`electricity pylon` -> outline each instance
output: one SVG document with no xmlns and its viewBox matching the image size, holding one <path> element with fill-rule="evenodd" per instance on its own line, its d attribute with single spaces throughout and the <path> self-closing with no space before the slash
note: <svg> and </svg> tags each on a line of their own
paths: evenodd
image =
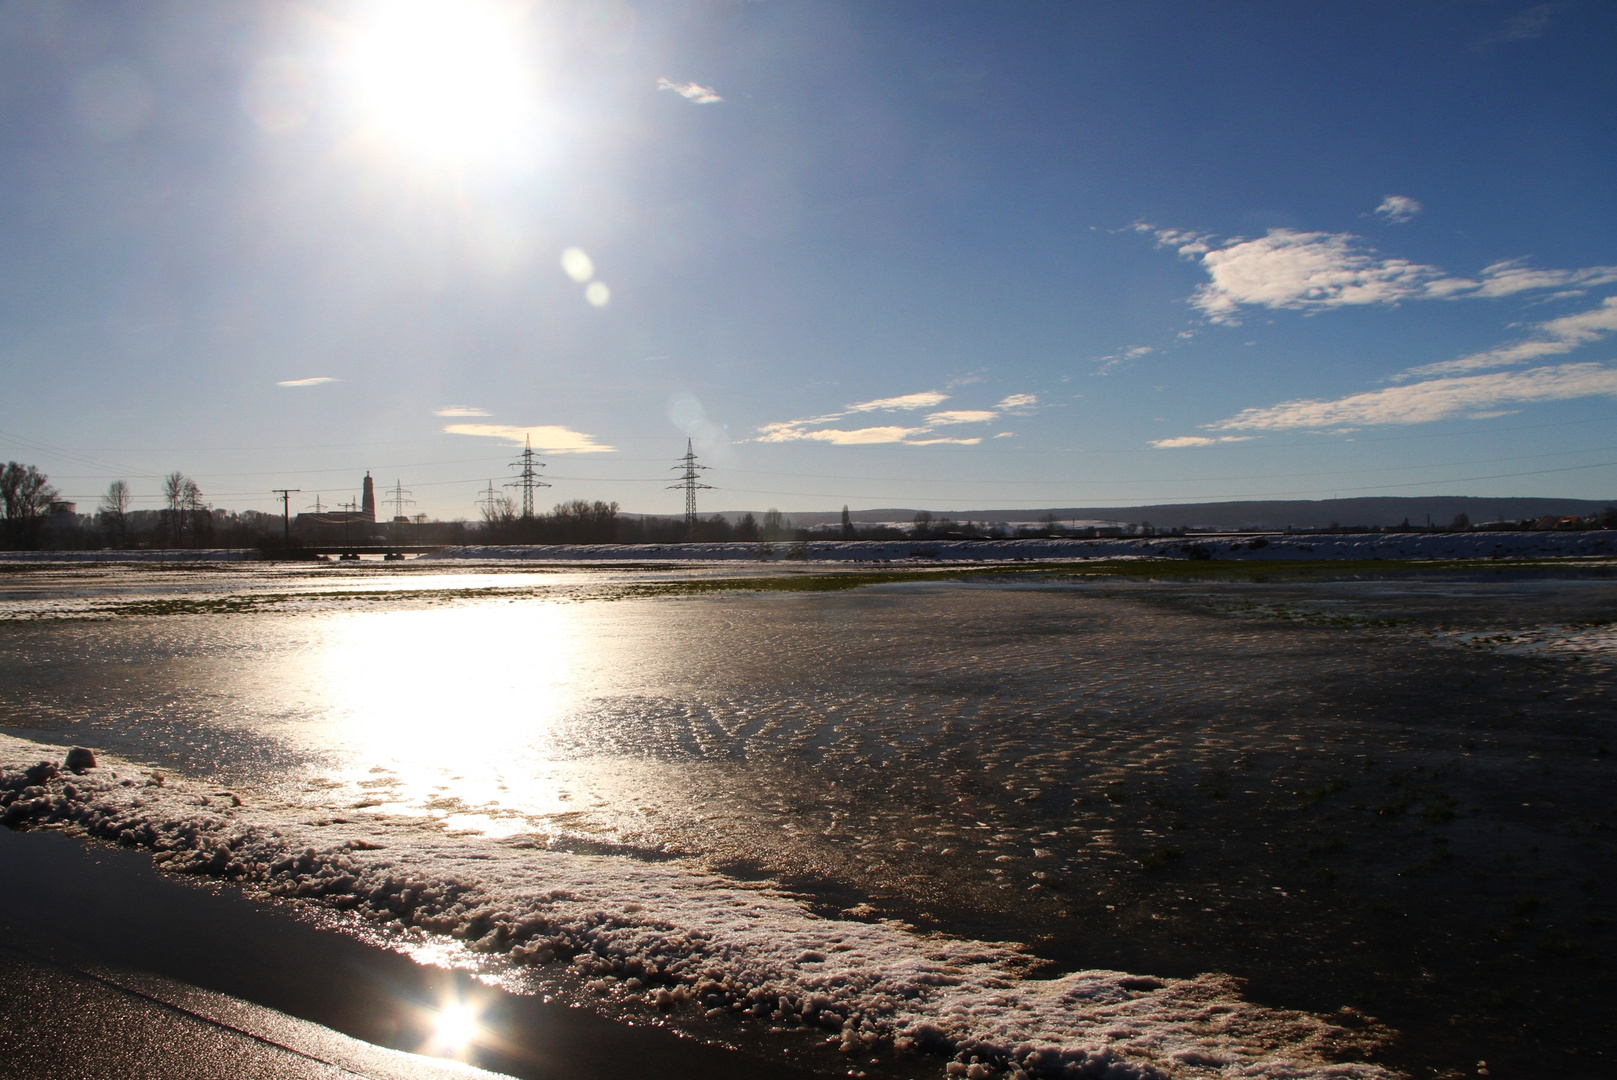
<svg viewBox="0 0 1617 1080">
<path fill-rule="evenodd" d="M 696 520 L 696 491 L 700 489 L 713 490 L 712 486 L 699 482 L 699 471 L 706 471 L 709 467 L 697 464 L 697 459 L 694 453 L 691 440 L 687 439 L 687 452 L 677 465 L 671 467 L 676 470 L 683 470 L 678 482 L 669 486 L 670 490 L 685 490 L 685 513 L 688 539 L 694 540 Z"/>
<path fill-rule="evenodd" d="M 414 493 L 401 488 L 401 481 L 397 480 L 395 487 L 388 495 L 387 501 L 393 502 L 395 509 L 394 520 L 404 517 L 403 511 L 404 505 L 414 505 L 414 500 L 405 497 Z"/>
<path fill-rule="evenodd" d="M 476 504 L 484 509 L 485 518 L 490 521 L 494 521 L 497 515 L 496 510 L 497 493 L 490 479 L 488 488 L 480 492 Z"/>
<path fill-rule="evenodd" d="M 520 488 L 522 492 L 522 517 L 527 519 L 534 517 L 534 501 L 533 497 L 535 488 L 551 487 L 551 485 L 539 479 L 538 469 L 544 467 L 544 463 L 538 460 L 531 446 L 531 437 L 525 434 L 525 446 L 517 461 L 510 463 L 510 467 L 519 469 L 518 479 L 502 486 Z"/>
</svg>

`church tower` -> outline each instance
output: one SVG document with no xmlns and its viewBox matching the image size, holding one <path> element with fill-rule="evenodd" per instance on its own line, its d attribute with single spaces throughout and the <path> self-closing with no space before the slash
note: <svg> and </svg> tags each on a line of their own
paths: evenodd
<svg viewBox="0 0 1617 1080">
<path fill-rule="evenodd" d="M 366 520 L 374 522 L 376 518 L 376 508 L 374 486 L 371 475 L 367 472 L 363 481 L 361 509 L 361 515 Z"/>
</svg>

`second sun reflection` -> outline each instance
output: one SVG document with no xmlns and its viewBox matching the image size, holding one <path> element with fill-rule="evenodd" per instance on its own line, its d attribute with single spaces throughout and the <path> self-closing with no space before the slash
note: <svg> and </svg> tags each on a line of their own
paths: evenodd
<svg viewBox="0 0 1617 1080">
<path fill-rule="evenodd" d="M 552 729 L 591 688 L 608 644 L 594 639 L 586 650 L 579 639 L 578 604 L 504 602 L 450 607 L 343 615 L 328 623 L 303 662 L 304 686 L 324 706 L 306 722 L 325 727 L 312 741 L 330 748 L 337 760 L 323 782 L 353 789 L 356 808 L 376 813 L 440 819 L 446 829 L 502 836 L 535 830 L 539 819 L 571 809 L 551 754 Z"/>
</svg>

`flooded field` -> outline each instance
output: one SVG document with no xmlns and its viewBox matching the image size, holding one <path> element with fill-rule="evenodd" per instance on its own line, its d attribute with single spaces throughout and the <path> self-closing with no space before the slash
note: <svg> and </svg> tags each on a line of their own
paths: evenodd
<svg viewBox="0 0 1617 1080">
<path fill-rule="evenodd" d="M 0 575 L 0 731 L 30 740 L 84 746 L 230 790 L 288 821 L 417 844 L 422 860 L 498 850 L 513 881 L 526 859 L 568 853 L 593 859 L 604 905 L 638 913 L 650 867 L 679 867 L 719 888 L 765 893 L 835 936 L 848 927 L 888 928 L 909 940 L 1022 944 L 1001 967 L 1029 997 L 1060 975 L 1099 969 L 1177 980 L 1221 972 L 1256 1006 L 1332 1017 L 1340 1047 L 1308 1050 L 1421 1076 L 1605 1076 L 1613 1072 L 1617 859 L 1617 581 L 1596 571 L 1510 575 L 1431 571 L 1331 580 L 1035 574 L 882 581 L 855 589 L 747 588 L 752 571 L 699 568 L 560 569 L 346 570 L 33 569 Z M 945 1058 L 903 1057 L 904 1043 L 867 1024 L 870 1073 L 941 1074 Z M 664 1011 L 699 1035 L 750 1022 L 665 1002 Z M 738 1010 L 786 1037 L 809 1009 Z M 623 986 L 658 983 L 605 970 L 593 992 L 627 1010 Z M 1156 1068 L 1219 1076 L 1219 1064 L 1165 1051 Z M 815 1067 L 849 1072 L 847 1023 L 831 1049 Z M 738 938 L 772 933 L 767 905 Z M 1058 1014 L 1029 1004 L 1028 1032 Z M 1030 1068 L 983 1052 L 984 1068 Z"/>
</svg>

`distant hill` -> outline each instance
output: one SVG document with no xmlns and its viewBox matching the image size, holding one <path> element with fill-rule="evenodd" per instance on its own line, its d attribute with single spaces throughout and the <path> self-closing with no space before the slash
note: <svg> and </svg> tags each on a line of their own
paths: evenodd
<svg viewBox="0 0 1617 1080">
<path fill-rule="evenodd" d="M 1390 526 L 1404 523 L 1447 525 L 1463 512 L 1474 524 L 1489 521 L 1534 519 L 1548 515 L 1588 515 L 1617 504 L 1617 500 L 1589 500 L 1554 498 L 1489 498 L 1458 496 L 1428 497 L 1372 497 L 1347 499 L 1156 504 L 1126 507 L 1061 507 L 1040 509 L 933 511 L 934 517 L 985 523 L 1035 523 L 1052 514 L 1058 521 L 1107 521 L 1137 524 L 1148 522 L 1160 530 L 1184 526 L 1215 529 L 1246 529 L 1321 528 L 1331 526 Z M 892 508 L 850 512 L 854 523 L 912 522 L 917 509 Z M 839 512 L 790 512 L 786 514 L 799 528 L 840 521 Z M 733 521 L 742 515 L 736 512 L 724 514 Z"/>
</svg>

